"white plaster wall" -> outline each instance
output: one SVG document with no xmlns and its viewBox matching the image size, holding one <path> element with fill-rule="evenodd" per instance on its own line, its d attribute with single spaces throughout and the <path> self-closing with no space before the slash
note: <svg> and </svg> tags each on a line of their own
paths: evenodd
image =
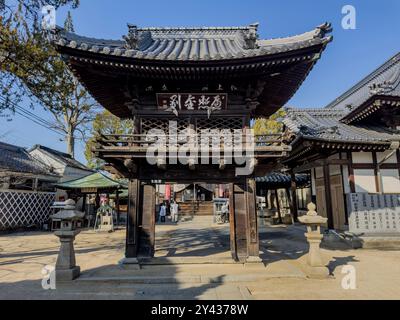
<svg viewBox="0 0 400 320">
<path fill-rule="evenodd" d="M 399 173 L 398 169 L 381 169 L 380 172 L 381 173 L 382 189 L 383 193 L 400 193 L 400 184 Z"/>
<path fill-rule="evenodd" d="M 355 187 L 357 193 L 375 193 L 377 192 L 375 183 L 375 179 L 374 170 L 372 169 L 354 169 L 354 173 Z"/>
<path fill-rule="evenodd" d="M 90 174 L 92 174 L 92 172 L 80 169 L 67 166 L 66 168 L 65 166 L 64 174 L 60 181 L 60 182 L 64 182 L 81 178 Z"/>
<path fill-rule="evenodd" d="M 30 155 L 42 162 L 46 164 L 48 166 L 53 168 L 55 173 L 56 173 L 62 176 L 64 173 L 65 165 L 61 162 L 57 161 L 52 158 L 48 156 L 47 156 L 39 150 L 37 149 L 35 149 L 30 152 Z"/>
<path fill-rule="evenodd" d="M 373 161 L 372 152 L 354 152 L 353 151 L 352 156 L 353 163 L 373 163 Z"/>
</svg>

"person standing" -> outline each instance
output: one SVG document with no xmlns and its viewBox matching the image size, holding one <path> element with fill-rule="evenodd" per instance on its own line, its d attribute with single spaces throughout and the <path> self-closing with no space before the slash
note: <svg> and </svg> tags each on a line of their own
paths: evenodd
<svg viewBox="0 0 400 320">
<path fill-rule="evenodd" d="M 222 206 L 221 208 L 222 222 L 225 223 L 229 222 L 229 204 L 227 200 Z"/>
<path fill-rule="evenodd" d="M 162 223 L 165 223 L 166 219 L 165 216 L 166 218 L 166 207 L 165 203 L 163 203 L 160 208 L 160 212 L 159 213 L 160 219 Z"/>
<path fill-rule="evenodd" d="M 179 207 L 176 201 L 173 201 L 171 204 L 171 208 L 172 222 L 177 223 L 178 221 L 178 213 Z"/>
</svg>

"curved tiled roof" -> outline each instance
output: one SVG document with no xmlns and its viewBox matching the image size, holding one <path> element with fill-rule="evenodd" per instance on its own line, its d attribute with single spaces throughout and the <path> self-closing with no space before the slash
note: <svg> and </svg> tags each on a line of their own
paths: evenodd
<svg viewBox="0 0 400 320">
<path fill-rule="evenodd" d="M 73 180 L 58 184 L 57 183 L 57 187 L 64 190 L 75 189 L 89 188 L 108 189 L 117 189 L 127 187 L 126 185 L 110 178 L 100 172 L 95 172 L 95 173 Z"/>
<path fill-rule="evenodd" d="M 29 151 L 30 152 L 36 149 L 40 150 L 49 156 L 71 167 L 83 170 L 88 171 L 88 172 L 93 171 L 75 159 L 70 155 L 66 153 L 53 149 L 37 144 L 32 147 Z"/>
<path fill-rule="evenodd" d="M 56 176 L 49 167 L 29 154 L 24 148 L 0 142 L 0 171 L 14 172 L 27 173 L 41 175 L 49 175 Z"/>
<path fill-rule="evenodd" d="M 258 24 L 254 24 L 244 27 L 211 27 L 189 28 L 138 28 L 130 25 L 131 37 L 125 36 L 125 40 L 107 40 L 84 37 L 58 29 L 55 33 L 53 41 L 58 46 L 108 55 L 154 60 L 193 61 L 201 60 L 206 61 L 243 58 L 279 53 L 304 48 L 329 42 L 332 37 L 325 35 L 331 31 L 330 24 L 326 23 L 309 32 L 297 36 L 267 40 L 258 40 L 257 30 Z"/>
<path fill-rule="evenodd" d="M 278 172 L 274 172 L 262 177 L 256 177 L 255 180 L 257 182 L 266 183 L 267 187 L 272 187 L 289 188 L 291 184 L 291 179 L 290 175 Z M 305 186 L 310 183 L 310 179 L 309 175 L 305 174 L 296 174 L 295 177 L 297 187 L 300 187 Z"/>
<path fill-rule="evenodd" d="M 377 125 L 376 126 L 367 124 L 361 125 L 349 125 L 345 124 L 340 121 L 343 116 L 343 110 L 331 109 L 298 109 L 288 108 L 286 116 L 283 121 L 290 131 L 299 136 L 310 139 L 318 139 L 328 141 L 366 143 L 383 143 L 387 144 L 396 141 L 400 141 L 400 134 L 394 132 L 387 128 Z"/>
<path fill-rule="evenodd" d="M 358 107 L 374 95 L 400 96 L 400 52 L 399 52 L 370 74 L 358 83 L 325 107 L 326 108 L 342 109 L 347 113 Z"/>
</svg>

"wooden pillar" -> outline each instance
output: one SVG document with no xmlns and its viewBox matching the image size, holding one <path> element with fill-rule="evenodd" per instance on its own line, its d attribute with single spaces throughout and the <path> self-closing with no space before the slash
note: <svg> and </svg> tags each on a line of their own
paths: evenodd
<svg viewBox="0 0 400 320">
<path fill-rule="evenodd" d="M 116 203 L 115 201 L 116 213 L 117 217 L 116 218 L 116 223 L 118 227 L 120 223 L 120 213 L 119 196 L 119 191 L 117 188 L 116 193 Z"/>
<path fill-rule="evenodd" d="M 355 193 L 356 192 L 355 183 L 354 171 L 353 167 L 352 154 L 353 153 L 349 152 L 347 153 L 347 157 L 349 161 L 348 167 L 349 181 L 350 189 L 351 193 Z"/>
<path fill-rule="evenodd" d="M 234 260 L 242 262 L 259 260 L 259 243 L 256 208 L 255 202 L 256 200 L 256 191 L 254 178 L 247 180 L 229 185 L 230 217 L 230 233 L 231 253 Z"/>
<path fill-rule="evenodd" d="M 138 250 L 138 220 L 139 198 L 139 191 L 140 181 L 137 179 L 130 179 L 128 187 L 128 209 L 126 231 L 126 245 L 125 258 L 136 258 Z"/>
<path fill-rule="evenodd" d="M 279 200 L 278 189 L 275 189 L 274 191 L 276 200 L 277 208 L 279 223 L 282 224 L 283 224 L 281 213 Z"/>
<path fill-rule="evenodd" d="M 155 235 L 155 186 L 150 184 L 146 184 L 141 187 L 141 197 L 139 215 L 139 238 L 138 255 L 144 257 L 154 257 Z"/>
<path fill-rule="evenodd" d="M 248 254 L 249 258 L 254 259 L 259 259 L 259 239 L 257 218 L 256 201 L 256 184 L 255 179 L 252 178 L 247 180 L 247 196 L 246 201 L 247 199 L 248 229 Z"/>
<path fill-rule="evenodd" d="M 100 206 L 100 198 L 98 190 L 96 193 L 95 200 L 95 210 L 97 213 L 97 210 Z"/>
<path fill-rule="evenodd" d="M 235 219 L 234 198 L 234 184 L 230 182 L 229 187 L 229 212 L 230 232 L 230 245 L 231 255 L 233 260 L 238 260 L 237 254 L 236 243 L 236 236 L 235 227 L 236 223 Z"/>
<path fill-rule="evenodd" d="M 285 190 L 289 205 L 291 214 L 293 218 L 293 222 L 295 222 L 294 217 L 293 210 L 294 212 L 293 206 L 292 199 L 291 201 L 292 196 L 290 192 L 290 190 L 291 189 L 287 188 Z"/>
<path fill-rule="evenodd" d="M 81 211 L 85 212 L 85 214 L 87 213 L 86 210 L 87 212 L 86 207 L 87 195 L 85 192 L 83 195 L 82 206 Z"/>
<path fill-rule="evenodd" d="M 245 262 L 248 256 L 247 243 L 247 218 L 246 183 L 233 183 L 233 189 L 230 210 L 231 216 L 233 216 L 233 220 L 230 221 L 231 231 L 231 250 L 233 259 L 241 262 Z"/>
<path fill-rule="evenodd" d="M 297 186 L 296 181 L 295 174 L 292 170 L 291 175 L 291 189 L 290 187 L 291 193 L 291 197 L 290 202 L 291 204 L 292 214 L 294 222 L 298 222 L 298 212 L 297 193 Z"/>
<path fill-rule="evenodd" d="M 397 150 L 396 154 L 397 156 L 397 162 L 398 166 L 399 176 L 400 178 L 400 150 Z"/>
<path fill-rule="evenodd" d="M 377 159 L 377 155 L 375 151 L 372 152 L 373 164 L 374 168 L 375 184 L 376 192 L 378 193 L 382 193 L 381 181 L 379 165 Z"/>
<path fill-rule="evenodd" d="M 328 220 L 328 228 L 330 229 L 334 229 L 333 213 L 332 202 L 331 192 L 330 173 L 329 165 L 328 163 L 324 163 L 323 169 L 324 177 L 325 201 L 326 205 L 326 212 Z"/>
</svg>

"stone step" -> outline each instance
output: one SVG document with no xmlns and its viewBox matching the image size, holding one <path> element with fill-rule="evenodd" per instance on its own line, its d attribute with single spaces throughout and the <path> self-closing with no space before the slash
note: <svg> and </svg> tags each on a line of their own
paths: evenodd
<svg viewBox="0 0 400 320">
<path fill-rule="evenodd" d="M 239 283 L 256 282 L 279 278 L 287 278 L 306 279 L 305 274 L 296 269 L 288 268 L 287 264 L 283 263 L 276 267 L 266 266 L 262 263 L 254 263 L 246 264 L 237 263 L 233 264 L 225 264 L 217 265 L 213 264 L 197 265 L 192 264 L 184 265 L 165 265 L 161 266 L 155 265 L 141 265 L 141 269 L 133 268 L 129 265 L 108 267 L 106 270 L 94 271 L 83 271 L 80 277 L 73 281 L 79 283 L 104 283 L 127 284 L 165 284 L 188 283 Z"/>
<path fill-rule="evenodd" d="M 191 203 L 179 203 L 179 214 L 184 216 L 189 215 L 194 215 L 192 214 L 199 215 L 213 215 L 213 203 L 211 202 L 201 202 L 195 205 L 195 209 L 193 212 L 193 204 Z"/>
</svg>

